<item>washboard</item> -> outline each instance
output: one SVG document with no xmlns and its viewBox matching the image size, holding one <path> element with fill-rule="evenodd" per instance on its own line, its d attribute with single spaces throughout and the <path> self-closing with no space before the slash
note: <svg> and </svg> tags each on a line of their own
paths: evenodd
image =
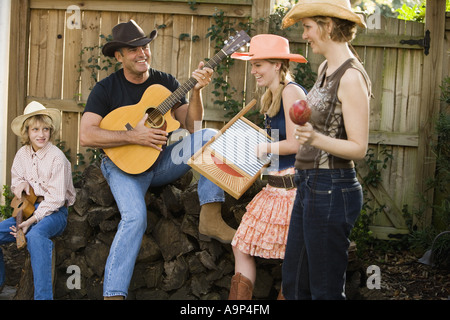
<svg viewBox="0 0 450 320">
<path fill-rule="evenodd" d="M 243 116 L 256 104 L 256 100 L 253 100 L 234 117 L 209 141 L 189 159 L 188 164 L 194 169 L 227 192 L 236 199 L 239 199 L 261 174 L 265 167 L 269 165 L 270 161 L 270 154 L 266 159 L 262 160 L 257 158 L 255 152 L 256 145 L 260 143 L 270 143 L 272 140 L 265 131 Z"/>
</svg>

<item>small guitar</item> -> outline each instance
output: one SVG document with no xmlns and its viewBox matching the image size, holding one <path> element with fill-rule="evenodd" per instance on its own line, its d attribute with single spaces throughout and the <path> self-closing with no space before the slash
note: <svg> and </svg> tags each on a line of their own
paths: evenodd
<svg viewBox="0 0 450 320">
<path fill-rule="evenodd" d="M 25 236 L 22 229 L 18 227 L 23 221 L 28 219 L 32 215 L 35 210 L 35 206 L 34 205 L 37 199 L 37 197 L 34 192 L 33 188 L 30 185 L 30 193 L 28 196 L 24 191 L 21 198 L 14 197 L 11 202 L 11 206 L 14 210 L 12 216 L 16 218 L 16 227 L 17 231 L 16 240 L 17 248 L 20 249 L 24 248 L 26 244 Z"/>
<path fill-rule="evenodd" d="M 180 127 L 180 123 L 174 119 L 169 111 L 175 105 L 194 87 L 197 82 L 192 76 L 188 81 L 177 89 L 173 93 L 162 85 L 153 85 L 147 88 L 138 104 L 117 108 L 104 117 L 99 126 L 104 129 L 117 131 L 126 130 L 132 130 L 147 112 L 148 116 L 145 125 L 150 128 L 155 128 L 163 130 L 167 132 L 172 132 Z M 122 170 L 131 174 L 136 174 L 144 172 L 152 166 L 161 152 L 151 147 L 136 145 L 125 145 L 122 146 L 103 149 L 107 156 Z M 218 65 L 222 59 L 236 51 L 250 41 L 250 37 L 244 31 L 240 31 L 236 36 L 229 38 L 227 44 L 210 60 L 204 66 L 212 69 Z"/>
</svg>

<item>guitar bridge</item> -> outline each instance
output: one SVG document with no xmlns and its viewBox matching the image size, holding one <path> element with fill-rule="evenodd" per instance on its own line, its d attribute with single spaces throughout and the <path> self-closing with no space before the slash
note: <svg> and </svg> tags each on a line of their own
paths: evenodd
<svg viewBox="0 0 450 320">
<path fill-rule="evenodd" d="M 133 128 L 130 123 L 126 123 L 128 124 L 125 124 L 125 129 L 126 127 L 127 131 L 129 131 L 133 130 Z"/>
</svg>

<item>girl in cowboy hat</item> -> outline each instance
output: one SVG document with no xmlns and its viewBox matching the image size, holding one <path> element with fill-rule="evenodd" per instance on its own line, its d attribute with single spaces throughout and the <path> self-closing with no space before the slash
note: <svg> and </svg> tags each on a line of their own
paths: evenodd
<svg viewBox="0 0 450 320">
<path fill-rule="evenodd" d="M 265 115 L 265 126 L 269 133 L 276 141 L 272 143 L 258 145 L 256 152 L 259 157 L 269 153 L 274 154 L 269 171 L 268 185 L 260 191 L 248 205 L 239 227 L 233 239 L 232 244 L 235 261 L 235 274 L 232 279 L 229 300 L 250 300 L 256 276 L 256 270 L 254 256 L 270 259 L 283 259 L 291 211 L 295 195 L 293 180 L 295 155 L 299 145 L 292 135 L 287 133 L 294 131 L 294 125 L 289 116 L 289 106 L 299 99 L 305 99 L 306 90 L 298 84 L 293 82 L 289 70 L 289 61 L 307 63 L 306 59 L 302 55 L 290 53 L 288 40 L 280 36 L 268 34 L 260 34 L 251 39 L 249 53 L 234 53 L 231 57 L 237 59 L 250 61 L 251 67 L 251 73 L 255 76 L 258 86 L 267 89 L 261 99 L 260 112 Z"/>
<path fill-rule="evenodd" d="M 326 59 L 319 67 L 317 81 L 307 96 L 307 102 L 312 110 L 310 122 L 295 128 L 294 135 L 301 146 L 297 153 L 295 161 L 297 194 L 292 213 L 285 257 L 282 269 L 283 293 L 286 299 L 345 299 L 344 285 L 348 260 L 349 234 L 361 210 L 363 198 L 361 186 L 356 177 L 353 161 L 365 158 L 368 142 L 369 118 L 369 101 L 371 93 L 371 86 L 369 78 L 363 67 L 351 50 L 349 43 L 355 36 L 356 26 L 365 27 L 364 20 L 352 11 L 348 0 L 300 0 L 285 16 L 282 22 L 284 29 L 301 20 L 304 29 L 303 39 L 307 40 L 314 53 L 323 55 Z"/>
<path fill-rule="evenodd" d="M 51 142 L 53 138 L 58 132 L 61 119 L 60 111 L 56 109 L 48 109 L 39 103 L 34 101 L 25 108 L 23 115 L 19 116 L 12 121 L 11 128 L 14 133 L 21 138 L 23 145 L 18 151 L 14 159 L 11 171 L 12 175 L 11 189 L 16 197 L 20 199 L 23 192 L 29 195 L 32 188 L 37 198 L 33 214 L 18 226 L 14 217 L 5 220 L 0 223 L 0 244 L 14 242 L 18 227 L 26 234 L 27 246 L 30 256 L 34 282 L 34 300 L 49 300 L 53 298 L 52 287 L 52 253 L 53 245 L 52 238 L 62 233 L 67 223 L 68 207 L 75 202 L 75 190 L 72 182 L 71 165 L 62 151 Z M 0 248 L 0 286 L 4 283 L 5 269 L 3 255 Z"/>
</svg>

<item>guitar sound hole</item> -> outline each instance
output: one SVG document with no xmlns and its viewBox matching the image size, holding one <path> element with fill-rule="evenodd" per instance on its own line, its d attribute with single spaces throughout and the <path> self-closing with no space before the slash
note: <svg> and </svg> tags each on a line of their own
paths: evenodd
<svg viewBox="0 0 450 320">
<path fill-rule="evenodd" d="M 159 111 L 154 108 L 148 108 L 146 112 L 148 115 L 147 121 L 148 125 L 152 128 L 161 128 L 165 125 L 165 121 L 166 122 L 164 117 Z"/>
</svg>

